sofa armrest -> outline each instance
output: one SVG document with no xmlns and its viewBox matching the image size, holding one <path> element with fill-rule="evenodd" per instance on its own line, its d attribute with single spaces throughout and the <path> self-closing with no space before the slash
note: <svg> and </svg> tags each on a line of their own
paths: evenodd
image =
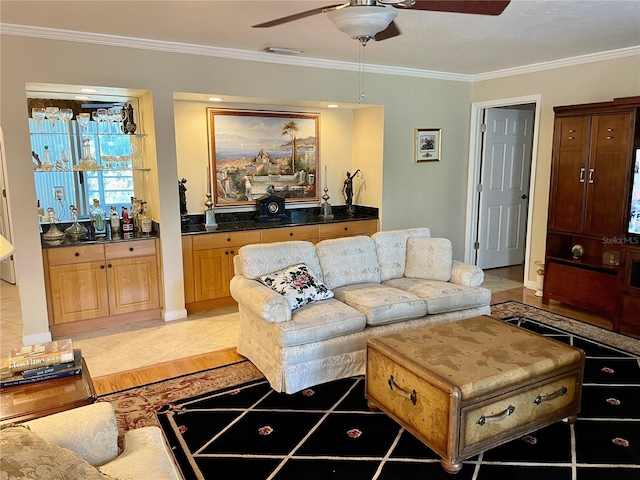
<svg viewBox="0 0 640 480">
<path fill-rule="evenodd" d="M 124 449 L 122 454 L 114 460 L 100 467 L 101 472 L 116 478 L 131 478 L 167 480 L 180 480 L 182 476 L 175 464 L 172 453 L 167 446 L 161 430 L 154 425 L 149 427 L 143 427 L 127 431 L 124 438 Z"/>
<path fill-rule="evenodd" d="M 280 294 L 262 284 L 256 280 L 252 280 L 247 278 L 242 275 L 236 275 L 231 279 L 230 286 L 231 295 L 240 305 L 266 321 L 274 323 L 285 322 L 291 320 L 291 307 L 284 297 Z"/>
<path fill-rule="evenodd" d="M 482 269 L 477 266 L 454 260 L 452 264 L 452 269 L 451 282 L 460 285 L 477 287 L 482 284 L 484 280 L 484 273 Z"/>
<path fill-rule="evenodd" d="M 93 404 L 65 411 L 30 421 L 24 423 L 41 438 L 45 440 L 78 453 L 81 457 L 93 466 L 99 466 L 111 461 L 118 456 L 118 431 L 113 406 L 106 402 L 99 402 Z"/>
</svg>

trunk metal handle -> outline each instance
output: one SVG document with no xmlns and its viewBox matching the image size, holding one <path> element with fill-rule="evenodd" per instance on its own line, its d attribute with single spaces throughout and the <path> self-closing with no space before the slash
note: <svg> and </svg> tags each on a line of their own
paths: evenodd
<svg viewBox="0 0 640 480">
<path fill-rule="evenodd" d="M 415 406 L 417 402 L 417 393 L 415 389 L 409 392 L 398 385 L 395 381 L 393 375 L 390 376 L 387 383 L 392 391 L 396 391 L 400 395 L 411 400 L 412 404 Z"/>
<path fill-rule="evenodd" d="M 533 403 L 537 405 L 539 405 L 544 402 L 553 400 L 566 394 L 568 390 L 566 386 L 562 386 L 559 390 L 555 392 L 545 396 L 539 395 L 534 399 Z"/>
<path fill-rule="evenodd" d="M 482 415 L 477 421 L 476 423 L 481 426 L 485 425 L 487 423 L 497 422 L 502 420 L 511 415 L 515 411 L 515 407 L 513 405 L 509 405 L 506 410 L 502 412 L 495 415 L 490 416 L 486 416 Z"/>
</svg>

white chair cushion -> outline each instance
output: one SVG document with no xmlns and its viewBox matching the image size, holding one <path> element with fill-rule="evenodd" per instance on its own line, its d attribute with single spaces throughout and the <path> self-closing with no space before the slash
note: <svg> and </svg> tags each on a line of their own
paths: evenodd
<svg viewBox="0 0 640 480">
<path fill-rule="evenodd" d="M 427 310 L 425 301 L 409 292 L 379 284 L 357 284 L 337 288 L 334 292 L 335 298 L 360 311 L 366 316 L 368 325 L 380 325 L 398 322 L 419 317 L 426 315 Z"/>
<path fill-rule="evenodd" d="M 334 299 L 330 299 L 309 304 L 295 311 L 292 315 L 292 319 L 288 322 L 283 322 L 272 324 L 277 332 L 276 343 L 282 347 L 287 347 L 318 342 L 331 338 L 338 337 L 363 330 L 366 325 L 366 320 L 364 315 L 353 308 Z"/>
<path fill-rule="evenodd" d="M 292 311 L 314 301 L 327 299 L 333 297 L 333 292 L 329 289 L 311 273 L 305 264 L 297 264 L 278 271 L 260 276 L 258 279 L 261 283 L 284 296 L 290 306 Z"/>
<path fill-rule="evenodd" d="M 403 290 L 425 300 L 426 306 L 427 314 L 435 314 L 491 305 L 491 291 L 487 288 L 458 285 L 448 282 L 426 280 L 407 278 L 400 278 L 387 281 L 382 284 Z"/>
<path fill-rule="evenodd" d="M 376 232 L 371 237 L 375 244 L 380 268 L 381 282 L 394 278 L 399 278 L 404 275 L 406 259 L 406 246 L 408 237 L 431 237 L 429 228 L 423 227 L 398 230 Z"/>
<path fill-rule="evenodd" d="M 407 239 L 407 244 L 406 263 L 404 275 L 409 278 L 415 278 L 447 282 L 451 279 L 452 267 L 452 245 L 450 240 L 442 238 L 422 238 L 412 237 Z"/>
<path fill-rule="evenodd" d="M 356 236 L 344 238 L 332 239 L 320 241 L 316 246 L 316 250 L 323 274 L 323 280 L 328 288 L 332 289 L 346 285 L 365 283 L 380 283 L 380 272 L 375 245 L 370 237 L 364 236 Z"/>
<path fill-rule="evenodd" d="M 238 257 L 240 258 L 242 274 L 249 279 L 256 279 L 263 275 L 280 270 L 295 264 L 304 263 L 315 277 L 322 281 L 323 277 L 314 244 L 306 241 L 288 241 L 280 242 L 248 245 L 241 247 L 238 251 Z"/>
</svg>

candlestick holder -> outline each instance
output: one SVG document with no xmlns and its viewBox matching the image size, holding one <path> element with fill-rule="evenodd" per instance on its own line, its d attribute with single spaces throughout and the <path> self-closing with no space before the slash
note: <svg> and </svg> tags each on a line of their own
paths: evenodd
<svg viewBox="0 0 640 480">
<path fill-rule="evenodd" d="M 205 213 L 205 229 L 209 230 L 217 229 L 218 225 L 216 222 L 215 215 L 213 208 L 213 203 L 211 199 L 212 195 L 211 192 L 206 194 L 207 200 L 205 201 L 205 205 L 207 208 L 204 213 Z"/>
<path fill-rule="evenodd" d="M 321 198 L 325 201 L 321 206 L 323 212 L 319 215 L 325 220 L 330 220 L 334 218 L 331 205 L 328 201 L 330 197 L 327 192 L 328 192 L 328 187 L 323 188 L 324 194 Z"/>
</svg>

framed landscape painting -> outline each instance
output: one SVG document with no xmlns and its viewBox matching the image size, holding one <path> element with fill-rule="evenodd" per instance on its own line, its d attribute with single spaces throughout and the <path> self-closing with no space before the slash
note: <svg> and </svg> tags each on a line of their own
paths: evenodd
<svg viewBox="0 0 640 480">
<path fill-rule="evenodd" d="M 209 136 L 210 166 L 214 202 L 215 206 L 256 204 L 257 200 L 273 194 L 289 201 L 318 201 L 319 131 L 319 114 L 308 113 L 219 109 L 207 108 Z"/>
<path fill-rule="evenodd" d="M 414 162 L 431 162 L 440 160 L 441 130 L 439 129 L 415 129 L 414 149 L 415 153 Z"/>
</svg>

